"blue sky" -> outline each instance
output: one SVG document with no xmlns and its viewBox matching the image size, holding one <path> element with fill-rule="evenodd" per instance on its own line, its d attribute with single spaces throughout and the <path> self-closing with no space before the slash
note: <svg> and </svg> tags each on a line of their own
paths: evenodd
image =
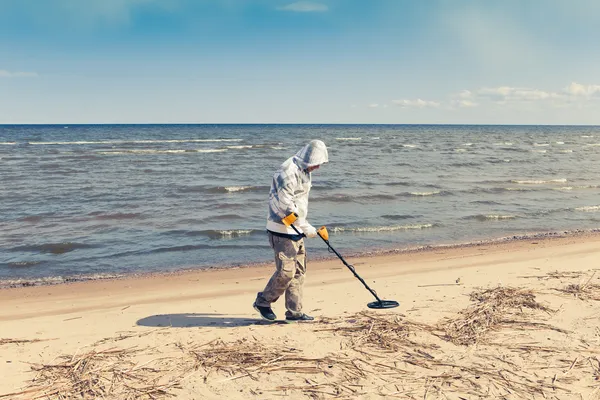
<svg viewBox="0 0 600 400">
<path fill-rule="evenodd" d="M 0 0 L 0 123 L 462 123 L 537 124 L 600 124 L 600 2 L 596 0 L 323 0 L 308 1 L 278 0 Z"/>
</svg>

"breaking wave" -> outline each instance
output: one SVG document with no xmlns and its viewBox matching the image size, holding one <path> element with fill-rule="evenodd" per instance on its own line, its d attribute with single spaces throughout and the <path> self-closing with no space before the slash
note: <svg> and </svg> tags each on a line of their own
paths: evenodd
<svg viewBox="0 0 600 400">
<path fill-rule="evenodd" d="M 512 183 L 521 184 L 531 184 L 529 185 L 538 184 L 549 184 L 566 183 L 567 179 L 562 178 L 562 179 L 539 180 L 513 180 L 509 181 Z"/>
<path fill-rule="evenodd" d="M 600 205 L 596 206 L 589 206 L 579 207 L 575 208 L 576 211 L 593 212 L 600 211 Z"/>
<path fill-rule="evenodd" d="M 488 215 L 480 214 L 476 214 L 478 215 L 473 215 L 464 217 L 462 218 L 468 220 L 487 221 L 491 221 L 510 220 L 518 218 L 516 217 L 518 216 L 510 215 L 502 215 L 492 214 Z"/>
<path fill-rule="evenodd" d="M 351 232 L 366 233 L 385 232 L 402 231 L 411 230 L 426 229 L 431 228 L 435 226 L 434 224 L 417 224 L 413 225 L 408 225 L 386 226 L 362 227 L 334 227 L 328 230 L 335 233 Z"/>
</svg>

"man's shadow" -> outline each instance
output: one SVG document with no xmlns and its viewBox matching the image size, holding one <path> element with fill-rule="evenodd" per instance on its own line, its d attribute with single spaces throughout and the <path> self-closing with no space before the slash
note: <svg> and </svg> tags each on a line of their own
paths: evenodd
<svg viewBox="0 0 600 400">
<path fill-rule="evenodd" d="M 155 315 L 143 318 L 137 321 L 137 326 L 160 327 L 187 328 L 190 327 L 216 327 L 220 328 L 237 327 L 255 325 L 272 324 L 273 322 L 266 321 L 258 319 L 246 318 L 228 317 L 221 314 L 189 313 L 185 314 L 171 314 Z"/>
</svg>

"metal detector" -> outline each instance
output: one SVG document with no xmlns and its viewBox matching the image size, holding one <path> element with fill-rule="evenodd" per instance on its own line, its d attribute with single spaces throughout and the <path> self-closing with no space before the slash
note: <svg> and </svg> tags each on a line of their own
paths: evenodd
<svg viewBox="0 0 600 400">
<path fill-rule="evenodd" d="M 376 299 L 377 301 L 368 303 L 367 306 L 372 309 L 381 309 L 394 308 L 399 306 L 399 302 L 392 300 L 381 300 L 378 296 L 357 273 L 354 267 L 346 262 L 344 258 L 333 248 L 329 242 L 329 238 L 327 230 L 325 226 L 323 226 L 317 230 L 318 236 L 325 242 L 330 250 L 337 255 L 337 256 L 343 263 Z M 292 227 L 297 234 L 304 236 L 293 224 L 298 218 L 297 213 L 292 213 L 281 220 L 287 227 Z"/>
</svg>

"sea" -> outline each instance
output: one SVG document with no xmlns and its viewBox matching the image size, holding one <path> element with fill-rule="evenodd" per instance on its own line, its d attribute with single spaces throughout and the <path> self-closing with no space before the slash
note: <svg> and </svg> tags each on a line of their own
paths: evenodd
<svg viewBox="0 0 600 400">
<path fill-rule="evenodd" d="M 329 151 L 329 163 L 313 173 L 308 220 L 315 226 L 327 226 L 331 245 L 351 263 L 353 257 L 366 254 L 502 240 L 521 240 L 535 237 L 597 230 L 600 226 L 600 126 L 365 125 L 0 125 L 0 287 L 35 285 L 194 269 L 225 268 L 269 262 L 274 258 L 265 231 L 269 188 L 277 167 L 313 138 L 325 141 Z M 331 257 L 324 242 L 317 238 L 307 240 L 308 260 Z"/>
</svg>

